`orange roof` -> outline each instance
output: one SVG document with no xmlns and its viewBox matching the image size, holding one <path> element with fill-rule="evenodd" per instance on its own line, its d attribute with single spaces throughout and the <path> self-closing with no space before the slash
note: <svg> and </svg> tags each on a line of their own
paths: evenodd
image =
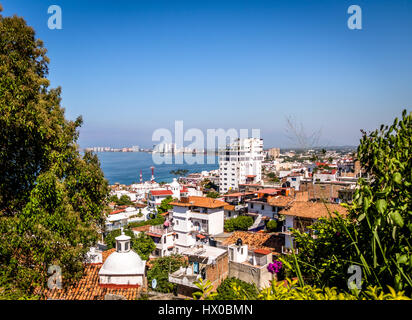
<svg viewBox="0 0 412 320">
<path fill-rule="evenodd" d="M 347 214 L 347 209 L 342 206 L 338 204 L 325 203 L 319 202 L 301 201 L 297 201 L 292 203 L 290 207 L 283 210 L 279 213 L 284 215 L 295 216 L 305 218 L 317 219 L 323 217 L 327 218 L 329 215 L 328 210 L 333 217 L 332 213 L 336 211 L 340 214 L 346 216 Z"/>
<path fill-rule="evenodd" d="M 123 295 L 127 300 L 135 300 L 140 296 L 141 287 L 127 287 L 103 286 L 99 285 L 99 277 L 98 273 L 102 265 L 101 263 L 99 264 L 86 264 L 84 268 L 84 275 L 80 280 L 65 288 L 61 289 L 47 289 L 42 293 L 45 295 L 45 299 L 66 300 L 104 300 L 104 296 L 107 294 Z M 116 249 L 111 249 L 103 252 L 103 262 Z"/>
<path fill-rule="evenodd" d="M 161 235 L 159 234 L 154 233 L 150 232 L 146 232 L 147 235 L 155 237 L 161 237 Z"/>
<path fill-rule="evenodd" d="M 257 193 L 270 194 L 275 194 L 279 192 L 280 191 L 279 189 L 271 188 L 266 188 L 264 189 L 258 190 Z"/>
<path fill-rule="evenodd" d="M 233 205 L 225 205 L 224 208 L 224 210 L 233 211 L 235 210 L 235 206 Z"/>
<path fill-rule="evenodd" d="M 271 250 L 263 249 L 256 249 L 255 248 L 254 253 L 266 255 L 270 254 L 272 252 Z"/>
<path fill-rule="evenodd" d="M 230 237 L 224 240 L 222 244 L 225 245 L 235 244 L 239 238 L 242 239 L 243 244 L 248 245 L 252 249 L 262 249 L 269 250 L 272 252 L 276 251 L 280 252 L 284 241 L 280 238 L 272 234 L 242 231 L 235 231 Z"/>
<path fill-rule="evenodd" d="M 294 198 L 292 197 L 280 195 L 270 199 L 268 202 L 269 205 L 283 207 L 287 206 L 289 204 L 294 201 Z"/>
<path fill-rule="evenodd" d="M 208 208 L 216 208 L 223 207 L 227 205 L 227 203 L 222 201 L 211 198 L 198 196 L 192 196 L 188 197 L 188 202 L 184 202 L 180 201 L 172 202 L 169 204 L 176 206 L 188 207 L 192 206 Z"/>
<path fill-rule="evenodd" d="M 173 192 L 170 190 L 150 190 L 149 192 L 154 196 L 169 195 L 173 195 Z"/>
<path fill-rule="evenodd" d="M 236 197 L 250 195 L 254 194 L 254 192 L 246 192 L 242 193 L 240 192 L 236 192 L 238 193 L 226 194 L 228 195 L 223 195 L 223 197 Z"/>
<path fill-rule="evenodd" d="M 111 214 L 116 214 L 126 211 L 123 209 L 119 209 L 121 210 L 116 210 L 109 213 Z"/>
<path fill-rule="evenodd" d="M 203 235 L 202 234 L 199 234 L 195 236 L 201 239 L 205 239 L 206 237 Z"/>
</svg>

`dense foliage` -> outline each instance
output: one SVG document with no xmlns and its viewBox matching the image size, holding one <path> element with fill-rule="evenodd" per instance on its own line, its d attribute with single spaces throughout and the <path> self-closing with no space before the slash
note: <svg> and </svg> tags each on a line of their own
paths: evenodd
<svg viewBox="0 0 412 320">
<path fill-rule="evenodd" d="M 248 299 L 253 300 L 257 298 L 258 294 L 258 290 L 255 285 L 241 280 L 233 277 L 227 278 L 221 283 L 217 289 L 217 295 L 212 296 L 216 300 L 236 300 L 237 296 L 232 288 L 235 286 L 241 289 L 248 298 Z"/>
<path fill-rule="evenodd" d="M 110 202 L 114 202 L 116 205 L 120 206 L 127 205 L 132 206 L 134 204 L 131 200 L 129 196 L 125 195 L 122 195 L 119 199 L 116 195 L 112 195 L 109 199 Z"/>
<path fill-rule="evenodd" d="M 174 207 L 170 204 L 173 200 L 174 199 L 170 196 L 167 197 L 161 201 L 161 203 L 157 208 L 158 213 L 162 213 L 169 212 L 167 211 L 171 209 Z"/>
<path fill-rule="evenodd" d="M 208 193 L 207 191 L 206 197 L 212 198 L 216 198 L 220 197 L 220 194 L 218 192 L 214 191 L 209 191 Z"/>
<path fill-rule="evenodd" d="M 369 181 L 363 178 L 359 179 L 359 187 L 356 191 L 351 205 L 346 205 L 350 214 L 345 218 L 335 215 L 330 219 L 324 219 L 312 227 L 315 231 L 317 238 L 294 231 L 294 235 L 299 249 L 297 259 L 293 256 L 285 260 L 290 268 L 310 282 L 322 287 L 335 286 L 342 290 L 347 289 L 348 269 L 351 264 L 362 267 L 362 287 L 376 286 L 385 291 L 389 285 L 397 291 L 403 290 L 409 297 L 412 293 L 412 249 L 411 245 L 412 219 L 411 195 L 412 175 L 411 143 L 412 129 L 412 115 L 404 111 L 401 120 L 396 119 L 391 126 L 383 126 L 379 129 L 368 134 L 364 132 L 358 150 L 358 157 L 366 174 L 370 177 Z"/>
<path fill-rule="evenodd" d="M 231 232 L 239 230 L 243 231 L 247 231 L 249 227 L 253 225 L 253 218 L 249 216 L 238 216 L 238 217 L 230 219 L 225 220 L 224 226 L 224 230 L 227 232 Z"/>
<path fill-rule="evenodd" d="M 322 289 L 315 286 L 307 285 L 300 286 L 296 280 L 285 279 L 287 281 L 277 282 L 272 282 L 271 286 L 259 290 L 255 296 L 251 296 L 243 287 L 232 283 L 232 300 L 410 300 L 402 291 L 397 292 L 392 288 L 388 286 L 388 293 L 384 293 L 380 288 L 370 286 L 361 292 L 342 292 L 335 288 L 326 288 Z M 205 281 L 201 279 L 194 284 L 200 289 L 192 295 L 195 300 L 220 300 L 218 292 L 212 292 L 213 287 L 209 280 Z"/>
<path fill-rule="evenodd" d="M 278 224 L 276 220 L 271 220 L 269 221 L 268 221 L 266 225 L 266 229 L 270 232 L 275 232 L 278 228 Z"/>
<path fill-rule="evenodd" d="M 80 117 L 73 121 L 65 120 L 64 109 L 60 106 L 61 98 L 61 88 L 51 89 L 47 78 L 49 61 L 43 43 L 35 37 L 35 32 L 23 19 L 16 16 L 6 17 L 0 15 L 0 225 L 0 297 L 30 297 L 36 288 L 43 287 L 47 284 L 48 275 L 47 270 L 51 264 L 61 267 L 63 279 L 66 284 L 82 275 L 84 257 L 90 246 L 94 245 L 98 238 L 98 232 L 103 223 L 103 212 L 108 194 L 108 188 L 96 156 L 86 152 L 82 157 L 77 148 L 78 128 L 83 122 Z"/>
<path fill-rule="evenodd" d="M 149 283 L 149 287 L 151 287 L 151 283 L 153 279 L 157 280 L 157 287 L 153 290 L 166 293 L 173 291 L 176 285 L 169 282 L 168 277 L 169 273 L 172 273 L 178 270 L 181 266 L 185 267 L 187 266 L 187 262 L 182 256 L 178 255 L 171 255 L 164 257 L 158 258 L 154 260 L 153 264 L 147 272 L 147 278 Z"/>
<path fill-rule="evenodd" d="M 148 260 L 150 255 L 156 248 L 156 246 L 152 238 L 141 232 L 136 237 L 134 233 L 131 229 L 127 229 L 123 231 L 127 235 L 131 237 L 131 248 L 140 256 L 142 260 Z M 106 245 L 108 249 L 114 248 L 116 244 L 115 238 L 121 234 L 121 230 L 114 230 L 106 235 L 104 240 Z"/>
</svg>

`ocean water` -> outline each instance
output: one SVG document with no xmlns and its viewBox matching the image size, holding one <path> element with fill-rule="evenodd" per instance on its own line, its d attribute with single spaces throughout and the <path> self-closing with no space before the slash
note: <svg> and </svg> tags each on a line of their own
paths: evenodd
<svg viewBox="0 0 412 320">
<path fill-rule="evenodd" d="M 214 164 L 207 164 L 207 160 L 206 156 L 201 156 L 203 159 L 203 164 L 196 163 L 192 164 L 187 163 L 187 161 L 183 161 L 183 164 L 176 164 L 176 159 L 171 155 L 165 155 L 168 161 L 172 162 L 172 164 L 163 163 L 161 164 L 154 163 L 151 153 L 141 152 L 98 152 L 97 155 L 100 161 L 102 169 L 106 178 L 109 182 L 109 184 L 119 183 L 129 185 L 136 182 L 139 182 L 140 171 L 141 169 L 144 182 L 151 179 L 151 166 L 154 166 L 154 174 L 156 182 L 171 182 L 175 176 L 169 173 L 171 170 L 184 169 L 188 170 L 188 173 L 195 173 L 197 172 L 214 170 L 218 168 L 218 161 L 217 156 L 213 156 Z M 182 157 L 182 155 L 178 155 L 177 157 Z"/>
</svg>

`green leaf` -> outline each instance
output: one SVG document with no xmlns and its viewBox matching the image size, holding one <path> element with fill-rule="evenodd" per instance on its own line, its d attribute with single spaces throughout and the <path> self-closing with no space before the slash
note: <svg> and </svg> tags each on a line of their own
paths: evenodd
<svg viewBox="0 0 412 320">
<path fill-rule="evenodd" d="M 402 180 L 402 177 L 400 173 L 398 172 L 397 172 L 393 175 L 393 179 L 395 183 L 400 184 L 401 184 Z"/>
<path fill-rule="evenodd" d="M 378 199 L 380 200 L 377 200 L 376 205 L 377 211 L 381 214 L 383 214 L 385 211 L 387 207 L 387 203 L 386 200 L 382 199 Z"/>
<path fill-rule="evenodd" d="M 403 218 L 401 216 L 398 211 L 393 211 L 395 212 L 391 212 L 389 215 L 393 222 L 397 225 L 402 228 L 404 224 Z"/>
</svg>

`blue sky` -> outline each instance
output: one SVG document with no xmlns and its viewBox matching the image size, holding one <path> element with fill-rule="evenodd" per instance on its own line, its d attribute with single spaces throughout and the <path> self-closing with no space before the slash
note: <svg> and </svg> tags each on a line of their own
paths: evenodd
<svg viewBox="0 0 412 320">
<path fill-rule="evenodd" d="M 66 116 L 71 119 L 81 114 L 84 120 L 79 142 L 81 146 L 111 146 L 116 147 L 133 145 L 152 146 L 152 132 L 158 128 L 174 128 L 174 120 L 183 120 L 185 128 L 214 128 L 260 128 L 265 146 L 293 147 L 294 143 L 285 134 L 286 122 L 285 117 L 292 116 L 303 125 L 308 133 L 321 129 L 320 143 L 326 145 L 357 145 L 360 135 L 359 129 L 373 130 L 383 123 L 390 123 L 405 108 L 412 110 L 412 1 L 334 1 L 294 1 L 224 1 L 154 1 L 7 0 L 0 0 L 4 8 L 3 15 L 16 14 L 25 18 L 45 43 L 51 63 L 49 77 L 53 86 L 63 86 L 62 104 L 66 109 Z M 63 30 L 51 30 L 47 28 L 48 6 L 58 4 L 63 12 Z M 347 26 L 347 9 L 352 3 L 362 7 L 362 30 L 350 30 Z"/>
</svg>

